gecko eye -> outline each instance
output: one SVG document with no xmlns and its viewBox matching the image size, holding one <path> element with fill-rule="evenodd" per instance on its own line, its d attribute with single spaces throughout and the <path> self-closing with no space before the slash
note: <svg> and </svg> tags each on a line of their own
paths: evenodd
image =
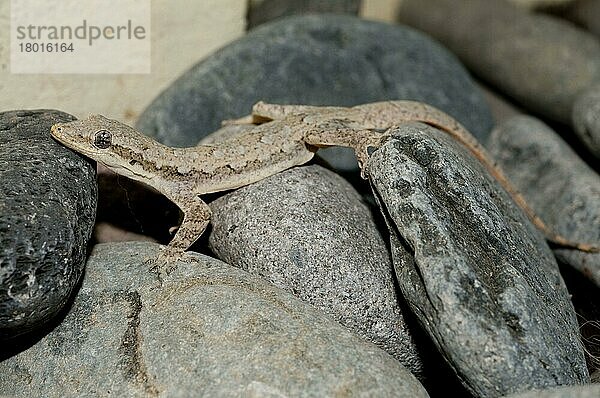
<svg viewBox="0 0 600 398">
<path fill-rule="evenodd" d="M 100 149 L 106 149 L 110 147 L 111 146 L 112 138 L 112 134 L 107 130 L 98 130 L 94 135 L 93 145 L 97 148 Z"/>
</svg>

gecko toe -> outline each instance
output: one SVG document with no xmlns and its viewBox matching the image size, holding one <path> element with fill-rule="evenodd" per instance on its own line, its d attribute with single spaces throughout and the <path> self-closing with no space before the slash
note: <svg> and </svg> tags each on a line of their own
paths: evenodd
<svg viewBox="0 0 600 398">
<path fill-rule="evenodd" d="M 147 265 L 149 265 L 149 272 L 157 276 L 157 277 L 161 283 L 170 274 L 177 269 L 177 263 L 182 257 L 184 252 L 178 249 L 167 246 L 163 246 L 160 250 L 157 256 L 147 261 Z"/>
</svg>

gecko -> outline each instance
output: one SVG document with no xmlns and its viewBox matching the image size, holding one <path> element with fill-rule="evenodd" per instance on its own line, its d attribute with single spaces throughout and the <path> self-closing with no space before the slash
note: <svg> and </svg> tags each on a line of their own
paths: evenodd
<svg viewBox="0 0 600 398">
<path fill-rule="evenodd" d="M 394 128 L 406 122 L 420 122 L 434 127 L 448 134 L 468 149 L 511 196 L 536 227 L 542 231 L 548 240 L 561 246 L 588 252 L 599 252 L 599 247 L 588 244 L 572 242 L 552 231 L 533 211 L 479 142 L 456 120 L 435 107 L 417 101 L 398 100 L 371 103 L 349 107 L 296 105 L 282 105 L 259 102 L 253 106 L 251 115 L 223 123 L 250 124 L 254 126 L 241 134 L 218 144 L 181 148 L 168 147 L 122 123 L 99 115 L 93 115 L 86 119 L 56 124 L 51 127 L 51 135 L 62 144 L 103 164 L 115 172 L 152 187 L 177 205 L 183 214 L 182 222 L 168 245 L 163 247 L 158 263 L 176 261 L 203 233 L 210 222 L 211 214 L 209 206 L 201 199 L 201 195 L 234 189 L 253 183 L 290 168 L 309 162 L 320 147 L 341 146 L 354 149 L 363 179 L 368 177 L 367 164 L 370 149 L 376 148 L 393 135 Z"/>
</svg>

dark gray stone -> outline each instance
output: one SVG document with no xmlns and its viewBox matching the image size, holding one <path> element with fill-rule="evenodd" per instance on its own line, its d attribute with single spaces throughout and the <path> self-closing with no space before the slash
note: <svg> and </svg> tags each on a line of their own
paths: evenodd
<svg viewBox="0 0 600 398">
<path fill-rule="evenodd" d="M 460 57 L 467 66 L 479 76 L 532 110 L 559 121 L 570 124 L 573 105 L 580 93 L 600 81 L 600 45 L 597 38 L 565 21 L 549 16 L 530 13 L 503 0 L 404 0 L 400 10 L 400 20 L 426 32 L 443 43 Z"/>
<path fill-rule="evenodd" d="M 477 396 L 497 396 L 527 389 L 585 382 L 589 379 L 573 306 L 553 256 L 542 236 L 529 222 L 524 214 L 467 150 L 446 134 L 424 124 L 405 124 L 396 130 L 396 138 L 389 141 L 373 154 L 368 164 L 374 191 L 389 224 L 394 267 L 398 282 L 405 298 L 438 348 L 466 386 Z"/>
<path fill-rule="evenodd" d="M 390 254 L 376 227 L 369 209 L 349 183 L 332 172 L 315 165 L 291 169 L 230 193 L 211 203 L 213 229 L 209 238 L 209 246 L 218 257 L 231 264 L 264 278 L 278 287 L 291 292 L 300 299 L 329 314 L 343 325 L 386 350 L 417 375 L 421 372 L 421 361 L 400 309 L 394 286 Z"/>
<path fill-rule="evenodd" d="M 327 14 L 311 16 L 289 17 L 258 27 L 245 36 L 203 60 L 182 76 L 153 101 L 137 122 L 138 129 L 166 144 L 174 146 L 191 146 L 219 127 L 222 120 L 244 116 L 249 113 L 253 104 L 260 100 L 277 103 L 348 106 L 389 99 L 412 99 L 426 102 L 443 110 L 458 119 L 480 139 L 485 139 L 492 128 L 491 114 L 480 93 L 465 70 L 451 53 L 422 34 L 403 27 L 368 21 L 349 16 Z"/>
<path fill-rule="evenodd" d="M 496 128 L 488 141 L 488 149 L 539 216 L 555 231 L 571 240 L 600 245 L 600 177 L 576 155 L 572 149 L 552 130 L 538 119 L 528 116 L 518 116 L 510 119 Z M 553 251 L 559 260 L 574 267 L 600 287 L 600 254 L 557 248 Z"/>
<path fill-rule="evenodd" d="M 158 254 L 159 245 L 139 242 L 97 245 L 89 259 L 81 288 L 69 313 L 61 324 L 32 347 L 0 363 L 0 393 L 15 397 L 116 396 L 269 396 L 337 396 L 427 397 L 427 393 L 411 373 L 386 353 L 355 335 L 315 309 L 260 279 L 215 259 L 197 254 L 185 256 L 160 289 L 145 260 Z"/>
<path fill-rule="evenodd" d="M 573 112 L 573 123 L 575 131 L 590 152 L 600 159 L 600 84 L 593 87 L 578 97 L 574 105 Z"/>
<path fill-rule="evenodd" d="M 61 112 L 49 110 L 13 111 L 0 113 L 0 339 L 6 339 L 35 329 L 51 319 L 65 304 L 83 272 L 87 243 L 90 238 L 94 222 L 97 198 L 97 189 L 94 164 L 53 140 L 49 134 L 51 124 L 73 120 L 72 116 Z"/>
<path fill-rule="evenodd" d="M 253 0 L 249 3 L 247 20 L 249 29 L 264 23 L 281 17 L 301 14 L 314 13 L 341 13 L 357 15 L 359 11 L 361 0 L 257 0 Z"/>
<path fill-rule="evenodd" d="M 586 385 L 564 386 L 542 390 L 533 390 L 515 394 L 505 397 L 508 398 L 598 398 L 600 395 L 600 384 L 584 384 Z"/>
</svg>

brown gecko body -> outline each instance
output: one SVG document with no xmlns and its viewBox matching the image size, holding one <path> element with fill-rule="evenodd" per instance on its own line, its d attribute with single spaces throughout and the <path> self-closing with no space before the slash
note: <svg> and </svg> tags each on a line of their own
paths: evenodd
<svg viewBox="0 0 600 398">
<path fill-rule="evenodd" d="M 277 105 L 260 102 L 255 105 L 251 116 L 232 123 L 251 122 L 258 125 L 231 139 L 212 145 L 200 145 L 188 148 L 172 148 L 163 145 L 119 122 L 98 116 L 53 126 L 51 133 L 61 143 L 105 165 L 116 172 L 151 186 L 169 198 L 182 210 L 184 217 L 180 227 L 164 253 L 166 259 L 175 258 L 189 248 L 205 230 L 210 220 L 210 209 L 199 195 L 237 188 L 260 180 L 294 166 L 304 164 L 312 158 L 317 147 L 342 146 L 354 148 L 364 177 L 369 148 L 378 146 L 389 137 L 389 130 L 406 121 L 422 122 L 433 126 L 449 134 L 467 148 L 487 169 L 509 193 L 537 227 L 545 233 L 548 239 L 561 245 L 587 251 L 598 251 L 597 247 L 571 242 L 553 233 L 532 211 L 523 198 L 494 163 L 483 147 L 454 119 L 433 107 L 414 101 L 388 101 L 349 107 L 323 107 L 299 105 Z"/>
</svg>

